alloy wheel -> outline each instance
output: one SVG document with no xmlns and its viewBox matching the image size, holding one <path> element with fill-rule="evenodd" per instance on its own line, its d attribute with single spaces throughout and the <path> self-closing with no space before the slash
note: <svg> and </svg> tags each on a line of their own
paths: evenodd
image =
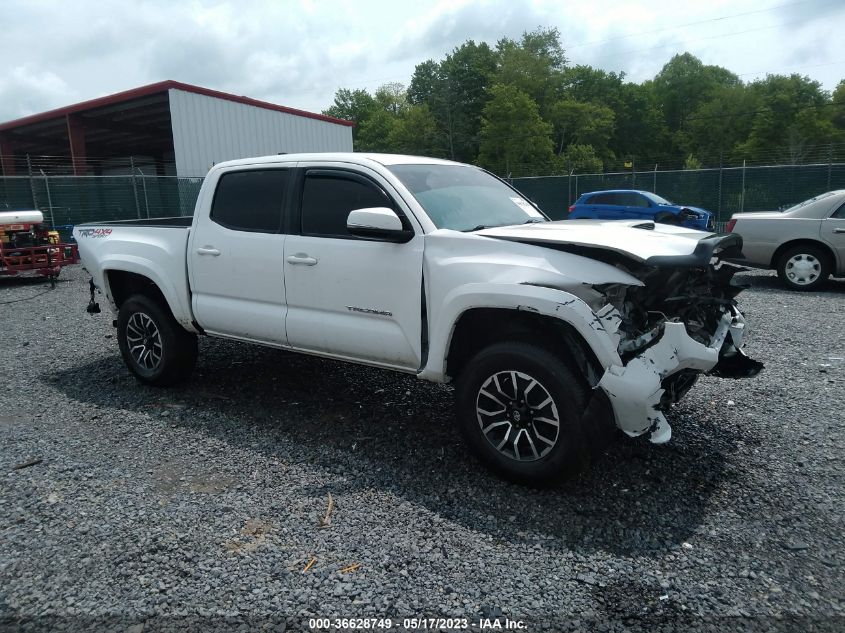
<svg viewBox="0 0 845 633">
<path fill-rule="evenodd" d="M 126 328 L 126 339 L 130 355 L 138 366 L 147 371 L 154 371 L 161 362 L 163 346 L 159 330 L 153 319 L 148 315 L 142 312 L 135 312 L 129 317 Z"/>
<path fill-rule="evenodd" d="M 560 418 L 557 406 L 549 391 L 535 378 L 523 372 L 515 371 L 502 371 L 489 376 L 480 387 L 476 399 L 476 413 L 479 426 L 486 440 L 500 453 L 511 459 L 522 462 L 535 461 L 547 455 L 557 444 L 560 434 Z"/>
</svg>

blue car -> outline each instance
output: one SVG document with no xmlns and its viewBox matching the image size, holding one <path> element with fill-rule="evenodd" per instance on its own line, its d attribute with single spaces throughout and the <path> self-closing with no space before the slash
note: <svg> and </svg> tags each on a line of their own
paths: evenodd
<svg viewBox="0 0 845 633">
<path fill-rule="evenodd" d="M 569 219 L 644 220 L 677 225 L 707 231 L 714 231 L 714 218 L 712 213 L 700 208 L 683 205 L 677 205 L 651 192 L 635 190 L 607 190 L 583 194 L 569 209 Z"/>
</svg>

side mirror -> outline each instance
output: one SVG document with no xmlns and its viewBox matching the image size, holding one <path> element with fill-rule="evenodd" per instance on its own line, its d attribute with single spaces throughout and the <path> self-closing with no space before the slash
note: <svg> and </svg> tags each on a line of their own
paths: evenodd
<svg viewBox="0 0 845 633">
<path fill-rule="evenodd" d="M 413 238 L 414 232 L 403 227 L 401 219 L 392 209 L 385 207 L 373 207 L 350 211 L 347 221 L 347 229 L 351 234 L 373 240 L 389 242 L 404 243 Z"/>
</svg>

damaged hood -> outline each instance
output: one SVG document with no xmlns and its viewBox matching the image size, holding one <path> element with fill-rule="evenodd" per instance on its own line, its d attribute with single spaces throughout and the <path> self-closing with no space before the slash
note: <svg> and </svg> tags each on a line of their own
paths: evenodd
<svg viewBox="0 0 845 633">
<path fill-rule="evenodd" d="M 572 248 L 576 250 L 595 249 L 615 252 L 644 264 L 657 266 L 665 263 L 694 266 L 707 264 L 717 248 L 722 250 L 730 246 L 741 248 L 741 238 L 736 234 L 719 235 L 678 226 L 659 224 L 649 221 L 562 220 L 558 221 L 483 229 L 474 233 L 480 236 L 552 247 Z"/>
</svg>

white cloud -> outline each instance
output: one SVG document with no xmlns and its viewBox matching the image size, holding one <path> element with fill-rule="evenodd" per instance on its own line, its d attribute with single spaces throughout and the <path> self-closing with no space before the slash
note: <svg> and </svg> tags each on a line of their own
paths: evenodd
<svg viewBox="0 0 845 633">
<path fill-rule="evenodd" d="M 0 77 L 0 121 L 166 79 L 174 79 L 310 110 L 326 108 L 338 87 L 374 89 L 387 81 L 409 82 L 415 65 L 429 58 L 439 59 L 469 38 L 493 44 L 502 37 L 518 38 L 522 32 L 542 26 L 559 28 L 571 63 L 583 63 L 626 73 L 630 80 L 639 81 L 652 77 L 673 54 L 688 50 L 708 63 L 722 65 L 740 74 L 809 66 L 805 72 L 831 89 L 845 73 L 845 55 L 824 42 L 837 42 L 845 6 L 840 0 L 769 0 L 741 3 L 724 0 L 697 3 L 657 0 L 623 2 L 611 0 L 418 0 L 410 4 L 390 1 L 324 0 L 298 3 L 269 0 L 114 1 L 76 0 L 71 4 L 18 0 L 1 0 L 0 19 L 4 32 L 0 45 L 5 71 Z"/>
<path fill-rule="evenodd" d="M 19 118 L 36 112 L 56 108 L 78 99 L 78 93 L 72 89 L 61 77 L 50 71 L 36 69 L 31 66 L 15 66 L 4 76 L 0 76 L 0 104 L 5 104 L 5 119 Z"/>
</svg>

